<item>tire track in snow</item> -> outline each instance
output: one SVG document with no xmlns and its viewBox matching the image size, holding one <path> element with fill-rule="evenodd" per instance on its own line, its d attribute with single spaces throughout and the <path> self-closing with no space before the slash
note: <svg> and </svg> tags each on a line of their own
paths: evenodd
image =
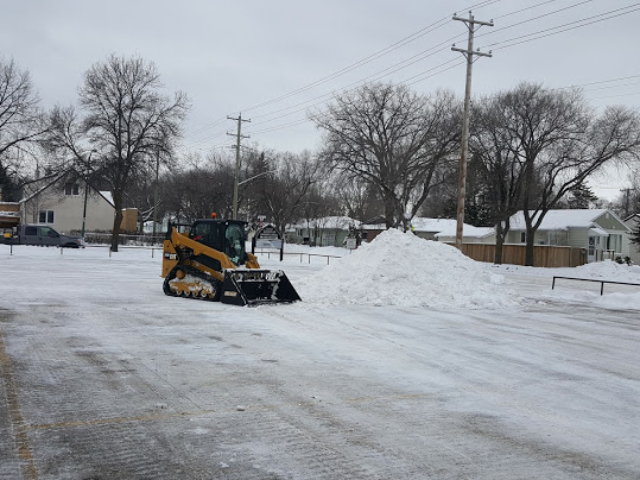
<svg viewBox="0 0 640 480">
<path fill-rule="evenodd" d="M 0 328 L 0 374 L 6 393 L 7 407 L 15 443 L 20 461 L 21 470 L 24 478 L 28 480 L 38 480 L 38 475 L 30 445 L 28 434 L 28 430 L 22 414 L 16 385 L 14 377 L 14 371 L 12 362 L 6 350 L 3 332 Z"/>
</svg>

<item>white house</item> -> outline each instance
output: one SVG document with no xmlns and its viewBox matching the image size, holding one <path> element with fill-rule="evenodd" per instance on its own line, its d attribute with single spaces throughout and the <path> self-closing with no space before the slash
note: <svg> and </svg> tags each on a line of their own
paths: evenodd
<svg viewBox="0 0 640 480">
<path fill-rule="evenodd" d="M 414 217 L 411 222 L 412 229 L 413 233 L 422 238 L 429 240 L 435 240 L 443 242 L 455 242 L 456 238 L 457 220 L 453 219 L 439 219 L 424 217 Z M 463 243 L 486 243 L 490 244 L 495 242 L 495 236 L 493 227 L 475 227 L 467 224 L 463 224 Z M 366 233 L 366 240 L 371 241 L 380 233 L 386 229 L 385 224 L 367 224 L 362 226 L 362 230 Z"/>
<path fill-rule="evenodd" d="M 345 216 L 329 216 L 307 221 L 305 220 L 294 225 L 290 225 L 287 229 L 286 233 L 287 241 L 294 243 L 303 243 L 307 242 L 312 243 L 317 246 L 335 246 L 342 247 L 344 241 L 349 235 L 351 229 L 360 227 L 360 222 L 349 217 Z"/>
<path fill-rule="evenodd" d="M 53 178 L 34 183 L 20 202 L 20 212 L 23 223 L 36 223 L 49 225 L 60 232 L 82 231 L 83 216 L 85 200 L 85 189 L 88 188 L 87 197 L 86 231 L 110 231 L 113 227 L 115 209 L 111 193 L 95 190 L 76 175 L 66 172 Z"/>
<path fill-rule="evenodd" d="M 550 210 L 544 217 L 540 226 L 535 235 L 534 244 L 539 245 L 566 246 L 584 248 L 587 252 L 589 262 L 610 258 L 629 256 L 628 226 L 611 210 L 603 209 L 567 209 L 565 210 Z M 524 244 L 526 240 L 526 228 L 524 218 L 524 214 L 521 210 L 510 218 L 510 230 L 507 235 L 505 243 L 514 244 Z"/>
</svg>

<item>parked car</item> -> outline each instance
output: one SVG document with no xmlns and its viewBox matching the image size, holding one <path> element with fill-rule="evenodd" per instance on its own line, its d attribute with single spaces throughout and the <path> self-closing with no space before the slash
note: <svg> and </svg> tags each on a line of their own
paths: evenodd
<svg viewBox="0 0 640 480">
<path fill-rule="evenodd" d="M 25 245 L 50 246 L 56 246 L 66 248 L 77 248 L 84 247 L 84 241 L 81 237 L 63 234 L 59 233 L 51 227 L 42 225 L 21 225 L 16 228 L 16 232 L 11 238 L 5 238 L 5 242 L 9 243 Z"/>
</svg>

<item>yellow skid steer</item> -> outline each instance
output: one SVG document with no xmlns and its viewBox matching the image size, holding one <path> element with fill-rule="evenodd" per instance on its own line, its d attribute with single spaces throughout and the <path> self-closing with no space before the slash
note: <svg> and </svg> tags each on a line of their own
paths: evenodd
<svg viewBox="0 0 640 480">
<path fill-rule="evenodd" d="M 231 220 L 221 220 L 213 218 L 197 220 L 191 225 L 170 225 L 164 242 L 162 275 L 164 279 L 163 290 L 166 295 L 197 298 L 237 305 L 252 305 L 298 301 L 300 297 L 283 271 L 274 271 L 261 269 L 256 257 L 245 250 L 246 238 L 246 222 Z M 187 232 L 179 232 L 178 227 L 189 227 Z"/>
</svg>

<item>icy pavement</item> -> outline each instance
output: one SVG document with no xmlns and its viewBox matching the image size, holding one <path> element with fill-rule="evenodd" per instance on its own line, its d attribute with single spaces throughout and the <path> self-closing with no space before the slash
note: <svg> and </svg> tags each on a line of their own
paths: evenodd
<svg viewBox="0 0 640 480">
<path fill-rule="evenodd" d="M 520 302 L 496 308 L 422 307 L 363 303 L 345 294 L 343 303 L 304 302 L 292 305 L 244 308 L 162 295 L 159 252 L 128 249 L 109 257 L 106 248 L 75 251 L 16 246 L 13 257 L 0 247 L 0 479 L 150 479 L 413 479 L 420 478 L 527 479 L 631 479 L 640 477 L 640 333 L 638 309 L 633 301 L 627 309 L 598 304 L 598 289 L 567 283 L 551 291 L 551 276 L 561 271 L 487 266 L 485 270 L 507 277 L 503 283 L 489 283 L 494 296 L 502 288 Z M 297 263 L 294 256 L 283 263 L 262 259 L 263 267 L 284 269 L 294 285 L 310 284 L 331 270 L 319 262 Z M 611 287 L 609 296 L 634 297 L 633 287 Z M 372 257 L 379 270 L 386 264 Z"/>
</svg>

